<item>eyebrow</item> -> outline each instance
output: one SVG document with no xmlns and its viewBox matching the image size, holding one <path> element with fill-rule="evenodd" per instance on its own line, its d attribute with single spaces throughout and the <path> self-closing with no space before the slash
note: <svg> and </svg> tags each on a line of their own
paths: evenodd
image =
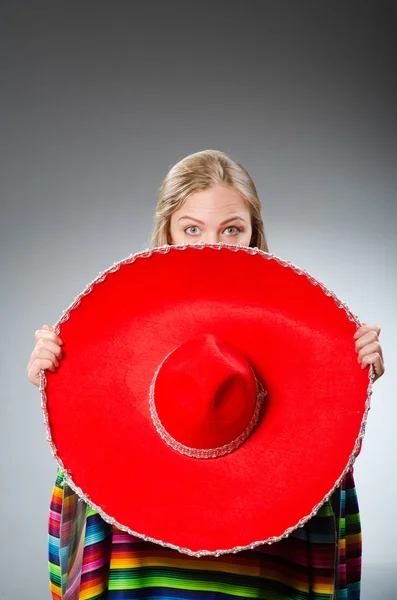
<svg viewBox="0 0 397 600">
<path fill-rule="evenodd" d="M 238 219 L 246 223 L 246 221 L 241 217 L 237 215 L 236 215 L 227 219 L 220 223 L 220 226 L 225 225 L 225 224 L 235 220 Z M 186 215 L 181 217 L 178 220 L 178 222 L 183 219 L 186 219 L 193 220 L 203 225 L 205 225 L 206 224 L 202 221 L 196 218 Z"/>
</svg>

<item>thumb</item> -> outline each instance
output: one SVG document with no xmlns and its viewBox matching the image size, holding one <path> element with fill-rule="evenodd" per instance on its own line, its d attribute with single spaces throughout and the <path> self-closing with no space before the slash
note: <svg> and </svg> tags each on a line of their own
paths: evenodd
<svg viewBox="0 0 397 600">
<path fill-rule="evenodd" d="M 42 329 L 49 330 L 47 331 L 51 331 L 54 329 L 48 325 L 43 325 Z"/>
</svg>

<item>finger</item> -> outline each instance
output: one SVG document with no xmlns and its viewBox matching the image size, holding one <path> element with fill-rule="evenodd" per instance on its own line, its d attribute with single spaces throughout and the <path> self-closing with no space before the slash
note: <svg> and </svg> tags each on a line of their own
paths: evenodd
<svg viewBox="0 0 397 600">
<path fill-rule="evenodd" d="M 38 358 L 45 358 L 51 360 L 53 364 L 57 367 L 59 367 L 60 363 L 58 359 L 54 353 L 47 349 L 43 347 L 39 348 L 37 348 L 32 352 L 34 359 L 33 357 L 32 363 Z"/>
<path fill-rule="evenodd" d="M 378 342 L 378 335 L 376 331 L 372 330 L 371 330 L 366 333 L 357 339 L 355 343 L 355 347 L 356 351 L 358 351 L 366 345 L 374 342 Z"/>
<path fill-rule="evenodd" d="M 48 326 L 46 324 L 43 329 L 36 330 L 35 335 L 36 340 L 42 339 L 49 339 L 53 341 L 59 345 L 63 345 L 63 340 Z"/>
<path fill-rule="evenodd" d="M 54 354 L 51 352 L 46 353 L 46 351 L 42 350 L 39 355 L 33 353 L 27 366 L 28 376 L 30 380 L 29 372 L 34 372 L 35 376 L 41 369 L 49 369 L 52 365 L 54 368 L 54 372 L 59 366 L 59 362 Z"/>
<path fill-rule="evenodd" d="M 381 327 L 377 324 L 368 324 L 364 323 L 362 326 L 357 329 L 353 337 L 356 339 L 360 338 L 362 336 L 371 331 L 375 331 L 379 337 L 381 331 Z"/>
<path fill-rule="evenodd" d="M 377 324 L 371 324 L 363 323 L 363 325 L 357 329 L 353 337 L 357 339 L 366 333 L 372 330 L 377 332 L 378 336 L 379 335 L 381 331 L 381 327 Z"/>
<path fill-rule="evenodd" d="M 34 349 L 30 358 L 29 363 L 31 364 L 37 355 L 37 351 L 43 348 L 50 351 L 53 354 L 60 360 L 63 356 L 63 351 L 61 347 L 57 344 L 52 341 L 47 339 L 41 338 L 37 343 Z"/>
<path fill-rule="evenodd" d="M 378 353 L 382 359 L 383 361 L 383 354 L 381 346 L 379 342 L 374 342 L 364 346 L 359 352 L 358 355 L 358 362 L 361 362 L 364 356 L 375 353 Z"/>
<path fill-rule="evenodd" d="M 376 378 L 380 377 L 384 373 L 385 369 L 383 361 L 378 353 L 371 353 L 373 354 L 366 355 L 363 359 L 361 366 L 362 370 L 370 365 L 374 366 Z"/>
<path fill-rule="evenodd" d="M 59 359 L 63 354 L 63 350 L 59 344 L 50 339 L 40 338 L 35 347 L 36 348 L 45 348 L 52 351 Z"/>
<path fill-rule="evenodd" d="M 49 370 L 55 373 L 56 369 L 56 368 L 52 361 L 52 360 L 45 358 L 37 358 L 32 365 L 31 370 L 38 375 L 39 375 L 40 370 Z"/>
<path fill-rule="evenodd" d="M 52 372 L 56 372 L 56 368 L 50 360 L 44 358 L 42 359 L 36 359 L 28 370 L 28 379 L 37 386 L 40 378 L 40 370 L 48 370 Z"/>
<path fill-rule="evenodd" d="M 63 341 L 50 327 L 45 325 L 42 329 L 36 330 L 35 335 L 36 340 L 43 338 L 48 339 L 50 339 L 56 343 L 60 344 L 58 345 L 63 345 Z"/>
</svg>

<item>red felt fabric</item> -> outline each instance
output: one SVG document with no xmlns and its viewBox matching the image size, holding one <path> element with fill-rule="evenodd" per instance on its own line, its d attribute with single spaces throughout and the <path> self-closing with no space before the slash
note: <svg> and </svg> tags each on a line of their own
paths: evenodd
<svg viewBox="0 0 397 600">
<path fill-rule="evenodd" d="M 46 372 L 47 406 L 52 437 L 63 465 L 70 471 L 74 481 L 105 513 L 137 533 L 195 551 L 227 549 L 278 536 L 311 512 L 332 488 L 346 467 L 360 432 L 367 397 L 368 371 L 361 370 L 352 339 L 356 326 L 330 296 L 302 275 L 263 254 L 189 247 L 183 251 L 173 248 L 166 254 L 157 253 L 122 265 L 85 295 L 59 328 L 65 357 L 56 373 Z M 268 391 L 260 422 L 247 441 L 234 452 L 218 459 L 195 459 L 178 454 L 160 438 L 152 422 L 149 409 L 149 387 L 157 366 L 171 350 L 195 337 L 211 333 L 248 360 Z M 211 369 L 202 370 L 198 362 L 197 379 L 210 377 Z M 166 402 L 167 389 L 161 389 L 161 403 Z M 168 402 L 173 402 L 174 390 L 170 385 Z M 197 367 L 194 356 L 186 371 Z"/>
</svg>

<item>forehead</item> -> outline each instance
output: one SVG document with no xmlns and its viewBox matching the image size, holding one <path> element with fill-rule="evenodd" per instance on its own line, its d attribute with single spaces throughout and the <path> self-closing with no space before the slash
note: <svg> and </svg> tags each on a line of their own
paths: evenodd
<svg viewBox="0 0 397 600">
<path fill-rule="evenodd" d="M 194 213 L 210 211 L 210 213 L 221 212 L 233 212 L 241 214 L 245 214 L 250 213 L 250 208 L 248 203 L 242 195 L 236 189 L 230 187 L 216 186 L 190 194 L 182 204 L 175 212 L 182 214 L 188 210 L 190 214 L 193 210 Z"/>
</svg>

